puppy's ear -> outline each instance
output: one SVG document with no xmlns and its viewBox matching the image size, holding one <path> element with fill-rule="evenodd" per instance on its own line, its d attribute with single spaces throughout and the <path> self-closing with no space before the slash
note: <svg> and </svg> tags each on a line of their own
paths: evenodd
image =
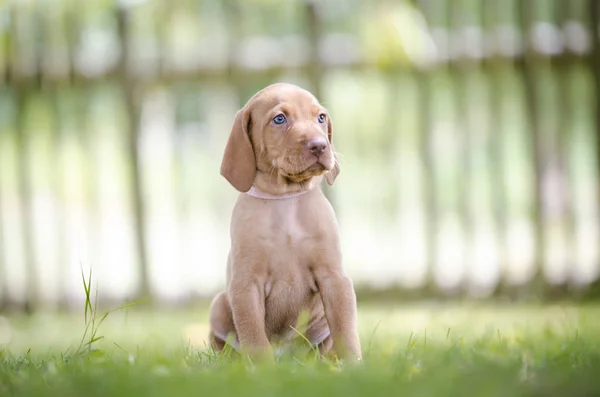
<svg viewBox="0 0 600 397">
<path fill-rule="evenodd" d="M 224 153 L 221 165 L 220 172 L 230 183 L 236 189 L 241 192 L 245 192 L 249 191 L 254 181 L 256 173 L 256 168 L 255 157 L 249 134 L 249 130 L 251 121 L 249 108 L 245 107 L 237 112 Z"/>
<path fill-rule="evenodd" d="M 331 119 L 328 116 L 328 139 L 333 153 L 334 159 L 334 167 L 324 175 L 327 183 L 332 187 L 340 171 L 339 163 L 332 140 L 332 136 L 333 132 Z"/>
</svg>

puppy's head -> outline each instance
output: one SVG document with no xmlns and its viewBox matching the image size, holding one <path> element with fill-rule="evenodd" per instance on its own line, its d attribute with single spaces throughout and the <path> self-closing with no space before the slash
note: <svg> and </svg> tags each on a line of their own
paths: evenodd
<svg viewBox="0 0 600 397">
<path fill-rule="evenodd" d="M 281 185 L 293 185 L 302 187 L 315 177 L 324 175 L 329 185 L 333 184 L 339 172 L 339 167 L 332 143 L 332 123 L 327 111 L 310 92 L 292 84 L 278 83 L 269 86 L 255 94 L 237 114 L 226 146 L 221 166 L 221 173 L 238 191 L 247 192 L 254 183 L 257 173 L 262 173 L 269 182 Z"/>
</svg>

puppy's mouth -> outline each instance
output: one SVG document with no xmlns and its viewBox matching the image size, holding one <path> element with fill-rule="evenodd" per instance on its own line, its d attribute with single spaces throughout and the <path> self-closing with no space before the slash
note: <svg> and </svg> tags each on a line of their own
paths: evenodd
<svg viewBox="0 0 600 397">
<path fill-rule="evenodd" d="M 289 180 L 295 183 L 300 183 L 305 181 L 315 176 L 321 175 L 328 171 L 328 169 L 325 165 L 318 161 L 317 161 L 300 172 L 296 173 L 289 173 L 284 170 L 280 170 L 280 174 Z"/>
</svg>

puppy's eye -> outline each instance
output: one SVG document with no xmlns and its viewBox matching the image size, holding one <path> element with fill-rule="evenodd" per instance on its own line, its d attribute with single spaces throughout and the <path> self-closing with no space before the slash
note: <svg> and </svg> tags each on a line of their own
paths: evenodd
<svg viewBox="0 0 600 397">
<path fill-rule="evenodd" d="M 322 113 L 318 117 L 318 122 L 320 123 L 324 123 L 326 120 L 326 115 Z"/>
<path fill-rule="evenodd" d="M 286 117 L 282 114 L 280 114 L 275 117 L 274 116 L 273 120 L 272 120 L 274 124 L 280 125 L 286 122 Z"/>
</svg>

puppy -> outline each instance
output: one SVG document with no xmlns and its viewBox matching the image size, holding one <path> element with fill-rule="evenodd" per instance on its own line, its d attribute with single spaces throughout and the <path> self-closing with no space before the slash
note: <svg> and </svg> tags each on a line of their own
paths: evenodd
<svg viewBox="0 0 600 397">
<path fill-rule="evenodd" d="M 361 360 L 361 347 L 357 330 L 356 298 L 352 282 L 343 270 L 337 221 L 332 207 L 319 188 L 323 178 L 332 186 L 340 170 L 332 142 L 332 123 L 327 111 L 310 92 L 291 84 L 278 83 L 269 86 L 255 94 L 236 115 L 225 150 L 221 166 L 221 174 L 240 194 L 233 210 L 230 227 L 231 246 L 226 273 L 226 290 L 218 294 L 211 303 L 209 341 L 219 351 L 228 343 L 252 356 L 273 359 L 272 342 L 287 343 L 299 335 L 292 327 L 297 327 L 299 315 L 303 312 L 309 314 L 303 330 L 310 343 L 323 354 L 335 354 L 340 358 Z"/>
</svg>

